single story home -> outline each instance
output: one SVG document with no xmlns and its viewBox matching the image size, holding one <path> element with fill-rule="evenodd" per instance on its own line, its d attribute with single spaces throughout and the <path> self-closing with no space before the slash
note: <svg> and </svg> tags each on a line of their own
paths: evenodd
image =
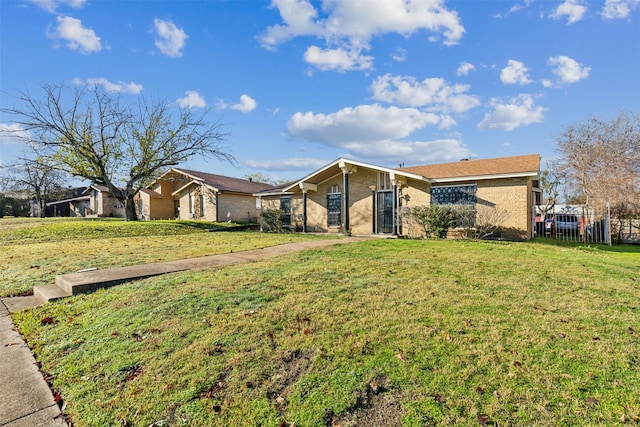
<svg viewBox="0 0 640 427">
<path fill-rule="evenodd" d="M 109 217 L 124 218 L 126 217 L 124 205 L 114 196 L 112 195 L 107 187 L 102 185 L 92 184 L 85 191 L 82 195 L 89 196 L 89 206 L 85 211 L 85 217 Z"/>
<path fill-rule="evenodd" d="M 110 217 L 125 218 L 125 213 L 124 206 L 111 194 L 106 186 L 93 184 L 88 187 L 83 189 L 79 193 L 76 191 L 67 195 L 73 196 L 56 201 L 47 203 L 47 216 L 53 216 L 86 217 L 90 218 L 103 217 Z"/>
<path fill-rule="evenodd" d="M 334 161 L 299 180 L 277 188 L 271 188 L 255 194 L 261 209 L 281 209 L 284 220 L 292 229 L 304 232 L 350 232 L 355 234 L 417 235 L 420 231 L 408 219 L 406 213 L 410 208 L 435 204 L 462 204 L 470 206 L 477 220 L 490 216 L 501 222 L 500 227 L 509 233 L 510 237 L 525 239 L 533 236 L 536 204 L 540 197 L 539 183 L 540 155 L 529 155 L 477 160 L 463 160 L 458 162 L 408 167 L 393 169 L 341 158 Z"/>
<path fill-rule="evenodd" d="M 217 221 L 257 222 L 260 212 L 256 205 L 256 199 L 252 194 L 274 188 L 270 184 L 255 182 L 251 180 L 235 178 L 185 169 L 171 168 L 145 188 L 138 192 L 135 198 L 139 219 L 203 219 Z"/>
</svg>

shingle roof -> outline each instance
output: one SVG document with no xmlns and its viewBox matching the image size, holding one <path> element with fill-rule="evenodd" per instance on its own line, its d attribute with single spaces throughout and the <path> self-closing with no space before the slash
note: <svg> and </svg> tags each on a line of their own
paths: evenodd
<svg viewBox="0 0 640 427">
<path fill-rule="evenodd" d="M 269 189 L 274 187 L 270 184 L 250 181 L 246 179 L 242 179 L 219 175 L 184 169 L 173 168 L 173 170 L 183 173 L 202 180 L 204 183 L 221 191 L 252 194 Z"/>
<path fill-rule="evenodd" d="M 495 175 L 510 175 L 535 174 L 539 172 L 540 168 L 540 154 L 527 155 L 476 160 L 470 160 L 455 162 L 401 168 L 398 170 L 419 174 L 427 178 L 434 179 L 464 178 L 480 176 Z"/>
</svg>

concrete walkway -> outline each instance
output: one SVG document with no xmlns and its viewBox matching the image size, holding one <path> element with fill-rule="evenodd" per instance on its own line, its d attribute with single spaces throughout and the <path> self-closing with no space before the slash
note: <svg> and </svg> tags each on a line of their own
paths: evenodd
<svg viewBox="0 0 640 427">
<path fill-rule="evenodd" d="M 31 352 L 20 335 L 16 330 L 9 316 L 8 311 L 4 304 L 0 300 L 0 388 L 0 426 L 15 427 L 32 427 L 37 426 L 50 427 L 67 425 L 60 416 L 61 412 L 54 400 L 52 393 L 39 370 Z"/>
<path fill-rule="evenodd" d="M 278 256 L 305 250 L 367 240 L 374 237 L 350 237 L 340 239 L 312 241 L 293 243 L 247 251 L 167 262 L 100 270 L 95 270 L 57 276 L 55 284 L 34 288 L 34 296 L 7 298 L 0 302 L 0 427 L 50 427 L 66 426 L 52 393 L 37 367 L 34 357 L 10 319 L 8 313 L 43 304 L 49 300 L 69 296 L 142 278 L 180 271 L 231 265 Z"/>
</svg>

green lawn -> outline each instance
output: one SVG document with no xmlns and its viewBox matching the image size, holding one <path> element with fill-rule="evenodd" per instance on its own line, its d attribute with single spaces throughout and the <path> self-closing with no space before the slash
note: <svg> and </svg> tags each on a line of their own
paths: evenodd
<svg viewBox="0 0 640 427">
<path fill-rule="evenodd" d="M 131 222 L 109 219 L 90 220 L 50 219 L 6 219 L 0 219 L 0 297 L 4 297 L 31 292 L 35 285 L 54 283 L 55 276 L 88 268 L 105 268 L 172 260 L 261 248 L 294 241 L 313 239 L 319 237 L 291 234 L 266 234 L 254 232 L 208 232 L 208 230 L 223 230 L 235 224 L 200 221 L 157 221 Z"/>
<path fill-rule="evenodd" d="M 457 241 L 376 240 L 331 247 L 233 267 L 167 275 L 62 300 L 12 316 L 67 405 L 66 410 L 75 426 L 245 425 L 348 426 L 401 425 L 632 425 L 640 423 L 640 248 L 628 246 L 612 248 L 554 244 L 546 242 L 512 243 Z"/>
</svg>

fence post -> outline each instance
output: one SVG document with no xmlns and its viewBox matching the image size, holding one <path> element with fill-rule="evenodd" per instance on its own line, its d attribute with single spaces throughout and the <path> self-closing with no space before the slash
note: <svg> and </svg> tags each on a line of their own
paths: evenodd
<svg viewBox="0 0 640 427">
<path fill-rule="evenodd" d="M 606 231 L 606 241 L 609 246 L 613 245 L 612 244 L 611 228 L 610 221 L 610 203 L 606 201 L 606 214 L 605 219 Z"/>
</svg>

